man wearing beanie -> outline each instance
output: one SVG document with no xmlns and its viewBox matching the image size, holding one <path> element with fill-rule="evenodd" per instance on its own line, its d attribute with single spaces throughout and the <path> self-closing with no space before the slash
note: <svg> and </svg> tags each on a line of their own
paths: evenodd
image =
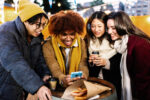
<svg viewBox="0 0 150 100">
<path fill-rule="evenodd" d="M 36 93 L 39 99 L 40 100 L 52 100 L 50 91 L 44 84 L 49 77 L 50 73 L 46 66 L 42 52 L 41 43 L 43 39 L 41 32 L 46 25 L 48 21 L 48 18 L 44 11 L 37 5 L 28 1 L 29 0 L 20 0 L 19 3 L 19 15 L 14 21 L 8 22 L 5 23 L 0 26 L 0 100 L 21 100 L 26 99 L 26 93 L 32 93 L 32 94 Z"/>
</svg>

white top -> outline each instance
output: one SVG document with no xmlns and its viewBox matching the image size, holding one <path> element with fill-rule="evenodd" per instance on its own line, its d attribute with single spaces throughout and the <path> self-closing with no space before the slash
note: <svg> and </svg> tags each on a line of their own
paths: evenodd
<svg viewBox="0 0 150 100">
<path fill-rule="evenodd" d="M 92 51 L 99 51 L 99 56 L 105 59 L 106 59 L 106 63 L 105 67 L 102 67 L 108 70 L 110 69 L 110 64 L 109 59 L 117 53 L 115 49 L 111 48 L 108 40 L 107 40 L 105 37 L 102 41 L 100 45 L 99 39 L 95 38 L 96 39 L 90 39 L 90 42 L 88 50 L 89 48 L 89 54 L 92 54 Z M 101 70 L 99 74 L 99 78 L 103 79 L 102 70 Z"/>
</svg>

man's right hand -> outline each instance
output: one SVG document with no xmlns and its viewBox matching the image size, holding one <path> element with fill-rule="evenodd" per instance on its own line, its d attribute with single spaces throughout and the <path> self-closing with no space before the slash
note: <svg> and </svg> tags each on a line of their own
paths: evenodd
<svg viewBox="0 0 150 100">
<path fill-rule="evenodd" d="M 37 92 L 37 95 L 39 99 L 40 100 L 52 100 L 52 99 L 51 95 L 52 97 L 51 92 L 46 86 L 42 86 L 42 88 L 41 86 Z"/>
</svg>

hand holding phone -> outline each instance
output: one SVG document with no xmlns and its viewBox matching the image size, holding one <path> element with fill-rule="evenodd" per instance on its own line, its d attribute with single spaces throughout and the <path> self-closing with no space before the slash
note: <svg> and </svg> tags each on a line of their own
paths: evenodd
<svg viewBox="0 0 150 100">
<path fill-rule="evenodd" d="M 94 67 L 95 65 L 93 62 L 93 60 L 97 59 L 97 58 L 99 55 L 99 51 L 92 51 L 92 54 L 89 58 L 89 62 L 91 67 Z"/>
<path fill-rule="evenodd" d="M 74 78 L 78 77 L 82 77 L 82 71 L 77 71 L 79 72 L 72 72 L 71 75 L 71 79 Z"/>
</svg>

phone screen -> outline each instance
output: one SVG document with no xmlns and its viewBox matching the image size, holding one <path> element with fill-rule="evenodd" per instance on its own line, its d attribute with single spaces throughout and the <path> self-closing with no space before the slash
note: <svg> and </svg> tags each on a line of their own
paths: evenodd
<svg viewBox="0 0 150 100">
<path fill-rule="evenodd" d="M 77 71 L 79 72 L 72 72 L 71 74 L 71 78 L 80 77 L 82 77 L 82 71 Z"/>
</svg>

